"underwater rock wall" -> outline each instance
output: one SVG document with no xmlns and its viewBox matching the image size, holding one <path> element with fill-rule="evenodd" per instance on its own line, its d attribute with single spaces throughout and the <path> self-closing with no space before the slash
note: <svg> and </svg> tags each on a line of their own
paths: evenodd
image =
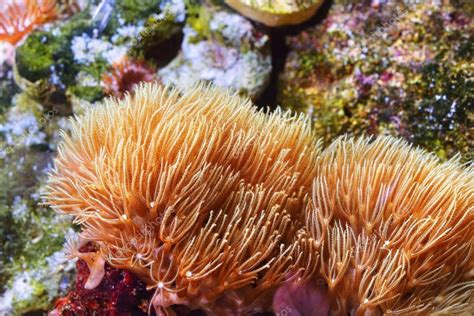
<svg viewBox="0 0 474 316">
<path fill-rule="evenodd" d="M 308 113 L 312 116 L 315 133 L 327 143 L 336 137 L 348 133 L 354 135 L 381 135 L 386 134 L 402 137 L 433 152 L 445 159 L 459 153 L 467 160 L 472 158 L 473 139 L 469 131 L 474 122 L 473 109 L 474 86 L 472 80 L 473 64 L 474 23 L 464 10 L 438 1 L 366 1 L 362 3 L 341 4 L 345 1 L 335 1 L 326 18 L 322 23 L 287 38 L 289 51 L 284 70 L 280 76 L 278 102 L 284 107 Z"/>
</svg>

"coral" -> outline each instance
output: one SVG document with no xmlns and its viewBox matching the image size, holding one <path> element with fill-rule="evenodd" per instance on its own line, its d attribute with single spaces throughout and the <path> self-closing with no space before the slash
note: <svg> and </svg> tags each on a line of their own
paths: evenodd
<svg viewBox="0 0 474 316">
<path fill-rule="evenodd" d="M 275 287 L 292 273 L 296 278 L 300 271 L 295 267 L 309 261 L 302 249 L 311 247 L 299 230 L 303 220 L 301 212 L 315 175 L 318 147 L 304 116 L 295 116 L 277 111 L 271 114 L 255 110 L 250 102 L 212 87 L 196 86 L 182 91 L 154 84 L 139 86 L 133 96 L 127 96 L 120 102 L 109 99 L 102 105 L 89 108 L 73 125 L 72 136 L 65 135 L 48 186 L 47 200 L 54 209 L 74 216 L 83 229 L 82 238 L 95 242 L 99 248 L 98 252 L 81 253 L 73 242 L 69 247 L 69 253 L 86 261 L 92 271 L 84 287 L 90 289 L 100 284 L 105 272 L 104 263 L 131 271 L 156 291 L 152 301 L 158 313 L 171 312 L 171 305 L 183 305 L 217 314 L 248 313 L 271 310 L 271 297 Z"/>
<path fill-rule="evenodd" d="M 217 86 L 229 88 L 255 100 L 263 92 L 269 81 L 272 67 L 269 49 L 269 38 L 254 28 L 250 22 L 238 15 L 214 8 L 201 7 L 193 10 L 194 15 L 187 19 L 188 23 L 184 28 L 184 37 L 180 54 L 167 66 L 158 72 L 164 83 L 179 85 L 191 85 L 201 80 L 212 82 Z"/>
<path fill-rule="evenodd" d="M 102 76 L 102 81 L 104 88 L 106 94 L 121 98 L 128 92 L 132 92 L 135 86 L 141 82 L 150 82 L 158 80 L 154 68 L 148 65 L 142 60 L 136 60 L 129 58 L 123 58 L 123 59 L 113 64 L 111 70 Z"/>
<path fill-rule="evenodd" d="M 37 27 L 55 19 L 56 19 L 58 14 L 56 0 L 23 0 L 12 2 L 0 12 L 0 41 L 6 41 L 13 45 L 17 44 L 22 39 L 28 34 L 32 32 Z"/>
<path fill-rule="evenodd" d="M 474 241 L 474 171 L 454 159 L 442 163 L 434 156 L 387 136 L 374 139 L 339 139 L 321 154 L 303 117 L 296 118 L 280 112 L 270 115 L 252 110 L 250 104 L 213 88 L 196 87 L 183 91 L 148 84 L 140 86 L 133 95 L 119 102 L 110 100 L 101 106 L 88 109 L 74 124 L 72 136 L 65 136 L 49 183 L 47 197 L 53 209 L 73 215 L 83 228 L 82 237 L 98 246 L 96 252 L 81 252 L 74 242 L 69 243 L 69 255 L 83 259 L 91 271 L 83 288 L 92 289 L 100 285 L 107 271 L 105 263 L 131 271 L 151 288 L 157 288 L 151 302 L 158 313 L 173 313 L 175 304 L 218 314 L 296 311 L 300 313 L 308 312 L 308 306 L 317 306 L 319 313 L 348 314 L 457 314 L 472 310 L 474 285 L 472 252 Z"/>
<path fill-rule="evenodd" d="M 390 135 L 404 138 L 435 153 L 445 160 L 460 152 L 465 161 L 469 160 L 470 150 L 474 145 L 474 140 L 468 130 L 473 124 L 473 116 L 469 114 L 473 103 L 474 87 L 471 79 L 473 31 L 472 22 L 461 10 L 445 2 L 427 1 L 420 3 L 413 1 L 367 1 L 360 3 L 349 1 L 336 1 L 323 23 L 288 38 L 289 52 L 285 67 L 280 79 L 278 103 L 285 107 L 312 114 L 315 133 L 329 145 L 337 136 L 345 134 L 360 135 Z"/>
<path fill-rule="evenodd" d="M 317 272 L 312 276 L 314 281 L 325 280 L 332 313 L 336 315 L 420 315 L 433 314 L 452 315 L 472 312 L 474 293 L 474 259 L 473 255 L 474 235 L 474 171 L 472 167 L 465 167 L 455 160 L 440 163 L 436 157 L 419 149 L 414 149 L 402 141 L 379 136 L 376 140 L 343 138 L 334 142 L 319 158 L 317 176 L 314 183 L 311 202 L 305 214 L 308 233 L 320 255 Z"/>
<path fill-rule="evenodd" d="M 311 18 L 322 4 L 325 0 L 269 0 L 271 1 L 263 0 L 226 0 L 225 2 L 230 6 L 245 16 L 269 26 L 277 26 L 299 24 Z"/>
</svg>

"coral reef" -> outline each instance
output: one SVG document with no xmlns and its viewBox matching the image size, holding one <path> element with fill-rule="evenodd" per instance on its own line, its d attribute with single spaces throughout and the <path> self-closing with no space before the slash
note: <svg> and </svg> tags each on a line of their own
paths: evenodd
<svg viewBox="0 0 474 316">
<path fill-rule="evenodd" d="M 65 292 L 71 280 L 73 272 L 73 265 L 66 261 L 62 252 L 64 241 L 64 236 L 70 229 L 70 219 L 58 215 L 49 208 L 38 206 L 47 172 L 50 168 L 51 158 L 49 154 L 37 149 L 27 151 L 23 148 L 16 147 L 14 152 L 3 159 L 0 169 L 0 220 L 2 224 L 0 228 L 0 275 L 0 315 L 21 315 L 28 312 L 47 310 L 54 299 Z M 39 140 L 31 137 L 29 141 L 35 142 Z"/>
<path fill-rule="evenodd" d="M 309 113 L 313 116 L 315 132 L 328 144 L 337 136 L 347 133 L 355 135 L 375 135 L 387 134 L 402 137 L 435 153 L 444 160 L 460 152 L 466 161 L 473 158 L 469 156 L 474 145 L 472 135 L 468 130 L 473 124 L 472 108 L 474 87 L 471 78 L 473 70 L 472 65 L 473 22 L 458 9 L 447 2 L 427 1 L 420 3 L 413 1 L 366 1 L 362 3 L 336 1 L 323 23 L 287 39 L 290 49 L 285 68 L 281 76 L 278 103 L 285 107 Z"/>
<path fill-rule="evenodd" d="M 277 26 L 297 24 L 301 23 L 311 18 L 322 4 L 325 0 L 272 0 L 268 1 L 258 0 L 226 0 L 225 2 L 230 6 L 245 16 L 269 26 Z"/>
<path fill-rule="evenodd" d="M 311 246 L 298 231 L 302 222 L 301 210 L 315 174 L 315 160 L 319 151 L 304 116 L 295 117 L 278 111 L 270 115 L 256 111 L 248 101 L 216 89 L 199 86 L 181 91 L 148 83 L 118 103 L 108 99 L 103 105 L 88 109 L 73 125 L 72 136 L 65 136 L 48 185 L 48 201 L 54 209 L 74 216 L 83 229 L 82 238 L 96 242 L 99 248 L 98 252 L 80 253 L 78 244 L 70 243 L 69 253 L 86 261 L 92 272 L 84 287 L 90 289 L 100 284 L 105 272 L 104 263 L 130 270 L 148 285 L 156 288 L 152 302 L 158 313 L 171 311 L 171 305 L 182 305 L 215 313 L 251 313 L 271 310 L 271 291 L 292 272 L 297 276 L 296 265 L 309 261 L 300 249 Z"/>
<path fill-rule="evenodd" d="M 14 46 L 6 42 L 0 42 L 0 115 L 2 115 L 7 109 L 11 105 L 11 101 L 13 97 L 18 91 L 13 79 L 13 73 L 12 69 L 14 57 Z"/>
<path fill-rule="evenodd" d="M 6 291 L 0 297 L 0 314 L 5 315 L 24 315 L 30 313 L 40 313 L 46 311 L 50 308 L 51 304 L 58 296 L 63 295 L 68 291 L 74 275 L 74 263 L 64 258 L 64 253 L 60 250 L 43 259 L 44 263 L 38 262 L 39 266 L 34 268 L 22 266 L 15 267 L 16 272 L 7 285 Z M 41 255 L 41 251 L 36 252 Z"/>
<path fill-rule="evenodd" d="M 278 315 L 381 315 L 472 314 L 474 310 L 473 209 L 473 39 L 473 6 L 469 0 L 392 0 L 329 0 L 313 19 L 295 26 L 312 15 L 322 0 L 272 1 L 227 0 L 228 4 L 260 24 L 246 19 L 220 1 L 206 0 L 0 0 L 0 315 L 37 315 L 55 307 L 51 315 L 126 315 L 165 314 L 181 316 L 213 314 Z M 236 94 L 273 108 L 277 103 L 295 112 L 259 110 Z M 396 136 L 435 153 L 438 158 L 385 135 Z M 338 138 L 342 135 L 374 135 L 378 138 Z M 328 148 L 320 152 L 318 138 Z"/>
<path fill-rule="evenodd" d="M 168 83 L 185 86 L 193 84 L 200 80 L 213 82 L 217 86 L 229 88 L 251 98 L 256 99 L 262 93 L 269 81 L 272 66 L 269 48 L 269 38 L 264 34 L 256 30 L 249 21 L 236 14 L 230 13 L 219 8 L 211 8 L 202 5 L 196 9 L 194 14 L 188 19 L 183 31 L 184 37 L 180 54 L 168 65 L 158 72 L 164 83 Z"/>
</svg>

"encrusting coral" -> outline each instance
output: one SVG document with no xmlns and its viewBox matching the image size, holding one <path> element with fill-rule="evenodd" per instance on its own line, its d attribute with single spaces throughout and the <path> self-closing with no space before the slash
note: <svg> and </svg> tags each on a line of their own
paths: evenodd
<svg viewBox="0 0 474 316">
<path fill-rule="evenodd" d="M 250 313 L 270 310 L 272 294 L 278 285 L 292 275 L 298 278 L 301 267 L 312 260 L 312 245 L 305 240 L 306 234 L 300 230 L 304 220 L 301 212 L 306 202 L 316 170 L 316 161 L 319 151 L 306 118 L 277 111 L 271 114 L 256 110 L 249 101 L 214 88 L 198 86 L 182 91 L 152 84 L 138 86 L 133 96 L 127 96 L 121 101 L 107 100 L 103 105 L 90 108 L 73 123 L 72 136 L 65 135 L 49 182 L 47 198 L 54 209 L 73 215 L 83 229 L 81 237 L 98 245 L 99 252 L 79 253 L 80 244 L 70 243 L 70 254 L 85 260 L 92 272 L 84 287 L 93 288 L 99 284 L 104 274 L 104 261 L 115 267 L 129 269 L 156 291 L 152 302 L 158 314 L 173 313 L 172 306 L 177 304 L 218 314 Z"/>
<path fill-rule="evenodd" d="M 279 314 L 281 308 L 304 312 L 312 305 L 315 315 L 341 315 L 349 313 L 356 315 L 458 314 L 473 311 L 474 272 L 473 248 L 474 224 L 474 171 L 453 159 L 441 164 L 436 157 L 392 138 L 360 139 L 340 138 L 321 153 L 304 115 L 296 117 L 278 110 L 270 115 L 253 109 L 250 102 L 212 87 L 198 86 L 183 91 L 152 84 L 144 84 L 121 101 L 108 100 L 102 105 L 89 109 L 73 123 L 72 136 L 65 135 L 49 183 L 47 198 L 54 209 L 73 215 L 83 229 L 82 238 L 97 245 L 98 252 L 79 252 L 80 244 L 70 242 L 69 253 L 85 261 L 92 271 L 84 287 L 91 289 L 99 285 L 105 273 L 104 264 L 130 270 L 156 291 L 152 302 L 158 314 L 173 313 L 173 304 L 209 312 L 213 315 L 246 314 L 273 310 Z"/>
<path fill-rule="evenodd" d="M 332 313 L 338 315 L 381 315 L 415 315 L 438 314 L 449 315 L 472 312 L 474 308 L 474 259 L 473 255 L 474 229 L 474 173 L 472 167 L 465 168 L 454 159 L 441 164 L 436 157 L 392 138 L 379 138 L 373 141 L 366 139 L 355 140 L 341 138 L 334 142 L 319 158 L 317 176 L 314 183 L 311 202 L 307 211 L 307 229 L 320 255 L 318 273 L 312 276 L 313 280 L 321 279 L 325 281 Z"/>
</svg>

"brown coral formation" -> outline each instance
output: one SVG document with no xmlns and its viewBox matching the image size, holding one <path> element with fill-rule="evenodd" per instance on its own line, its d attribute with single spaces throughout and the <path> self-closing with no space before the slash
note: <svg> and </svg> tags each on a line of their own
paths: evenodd
<svg viewBox="0 0 474 316">
<path fill-rule="evenodd" d="M 139 86 L 133 96 L 120 101 L 107 100 L 102 106 L 91 108 L 73 124 L 72 136 L 65 136 L 49 184 L 48 200 L 55 209 L 73 215 L 83 228 L 82 237 L 98 245 L 99 252 L 80 253 L 78 245 L 71 244 L 70 253 L 84 260 L 92 271 L 84 287 L 93 288 L 99 284 L 104 274 L 104 263 L 131 270 L 156 291 L 152 301 L 158 314 L 173 312 L 172 305 L 183 305 L 193 309 L 201 309 L 215 315 L 246 314 L 271 310 L 271 299 L 280 283 L 287 282 L 291 285 L 277 292 L 276 299 L 287 293 L 303 293 L 308 300 L 304 309 L 315 304 L 335 315 L 428 314 L 457 314 L 473 311 L 474 271 L 473 249 L 474 223 L 474 171 L 455 160 L 441 163 L 435 157 L 393 138 L 363 139 L 339 139 L 321 154 L 304 116 L 296 117 L 277 111 L 271 114 L 255 110 L 249 102 L 214 88 L 199 86 L 183 92 L 154 84 Z M 307 287 L 300 292 L 292 282 Z M 273 307 L 282 309 L 281 304 L 273 302 Z"/>
<path fill-rule="evenodd" d="M 127 96 L 120 102 L 109 100 L 101 106 L 89 109 L 73 125 L 72 136 L 65 136 L 49 184 L 48 200 L 55 209 L 74 216 L 83 229 L 82 237 L 99 245 L 98 253 L 79 253 L 73 244 L 71 253 L 85 260 L 92 271 L 85 287 L 92 288 L 101 282 L 104 260 L 114 267 L 130 269 L 151 288 L 156 287 L 153 303 L 158 313 L 172 312 L 171 305 L 178 304 L 219 314 L 246 313 L 270 310 L 272 294 L 278 284 L 291 275 L 299 276 L 297 268 L 311 261 L 312 252 L 300 229 L 303 225 L 302 209 L 309 193 L 316 169 L 316 158 L 319 152 L 306 118 L 279 112 L 269 114 L 256 110 L 250 102 L 216 89 L 199 86 L 183 92 L 149 83 L 137 89 L 133 97 Z"/>
<path fill-rule="evenodd" d="M 17 44 L 24 36 L 32 32 L 37 27 L 57 18 L 58 13 L 56 0 L 20 0 L 5 6 L 0 14 L 0 41 L 6 41 L 13 45 Z"/>
</svg>

